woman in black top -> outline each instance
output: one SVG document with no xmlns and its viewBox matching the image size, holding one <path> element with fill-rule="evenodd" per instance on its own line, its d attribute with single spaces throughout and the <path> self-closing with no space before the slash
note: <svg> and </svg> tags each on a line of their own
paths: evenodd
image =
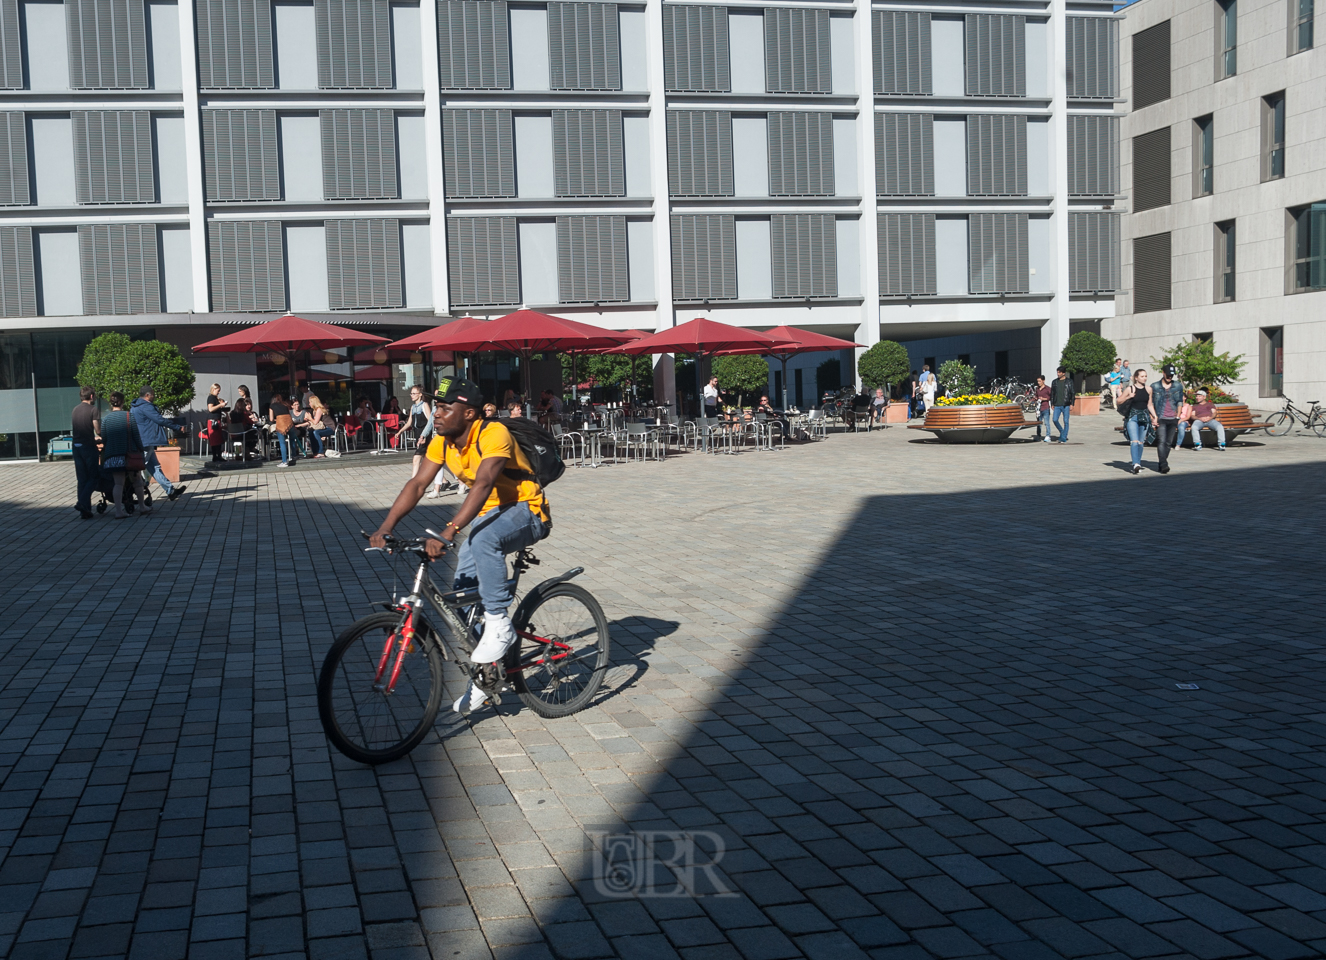
<svg viewBox="0 0 1326 960">
<path fill-rule="evenodd" d="M 284 397 L 278 393 L 274 393 L 269 402 L 269 421 L 276 433 L 281 457 L 281 467 L 293 466 L 294 460 L 290 453 L 291 439 L 289 435 L 292 429 L 293 422 L 290 408 L 284 402 Z"/>
<path fill-rule="evenodd" d="M 220 384 L 213 383 L 207 401 L 207 407 L 209 422 L 207 434 L 211 453 L 211 462 L 221 462 L 225 438 L 224 422 L 226 412 L 228 408 L 225 400 L 220 397 Z"/>
<path fill-rule="evenodd" d="M 234 405 L 229 416 L 229 421 L 233 431 L 241 436 L 243 447 L 243 460 L 248 461 L 252 453 L 256 450 L 257 440 L 257 431 L 252 429 L 255 425 L 255 419 L 252 414 L 248 402 L 241 396 Z"/>
</svg>

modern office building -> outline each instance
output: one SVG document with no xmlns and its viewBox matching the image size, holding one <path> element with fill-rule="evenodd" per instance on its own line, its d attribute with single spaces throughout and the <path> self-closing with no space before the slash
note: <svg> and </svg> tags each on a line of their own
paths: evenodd
<svg viewBox="0 0 1326 960">
<path fill-rule="evenodd" d="M 1284 394 L 1300 402 L 1326 396 L 1326 162 L 1326 57 L 1316 44 L 1314 0 L 1140 0 L 1125 9 L 1121 76 L 1132 111 L 1123 121 L 1122 168 L 1131 210 L 1124 223 L 1123 281 L 1119 315 L 1103 327 L 1137 367 L 1181 340 L 1214 338 L 1216 351 L 1245 355 L 1248 361 L 1242 381 L 1229 388 L 1252 407 L 1275 408 Z"/>
<path fill-rule="evenodd" d="M 1108 1 L 990 3 L 736 2 L 727 5 L 483 0 L 192 0 L 0 0 L 0 435 L 0 457 L 31 456 L 45 436 L 64 428 L 80 349 L 95 330 L 119 329 L 191 346 L 244 322 L 287 311 L 394 334 L 465 314 L 497 316 L 521 304 L 612 327 L 657 329 L 700 315 L 746 326 L 800 325 L 872 344 L 883 338 L 906 340 L 916 362 L 966 356 L 983 377 L 1052 367 L 1071 328 L 1113 316 L 1118 274 L 1119 22 Z M 194 357 L 201 384 L 267 375 L 262 357 Z M 793 362 L 793 401 L 814 402 L 813 358 Z"/>
</svg>

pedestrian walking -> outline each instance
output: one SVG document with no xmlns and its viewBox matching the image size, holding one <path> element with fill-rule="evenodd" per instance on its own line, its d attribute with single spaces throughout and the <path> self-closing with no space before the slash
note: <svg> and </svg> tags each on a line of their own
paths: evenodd
<svg viewBox="0 0 1326 960">
<path fill-rule="evenodd" d="M 1130 443 L 1131 471 L 1134 475 L 1142 473 L 1141 461 L 1148 430 L 1155 421 L 1155 413 L 1150 392 L 1147 388 L 1147 370 L 1139 368 L 1120 392 L 1115 408 L 1124 418 L 1125 431 Z"/>
<path fill-rule="evenodd" d="M 1151 386 L 1152 408 L 1156 421 L 1156 427 L 1159 467 L 1159 472 L 1166 475 L 1169 471 L 1168 458 L 1170 450 L 1177 445 L 1180 414 L 1183 403 L 1183 384 L 1176 377 L 1176 368 L 1172 363 L 1163 367 L 1161 380 Z"/>
<path fill-rule="evenodd" d="M 126 476 L 131 480 L 137 501 L 136 514 L 141 516 L 152 512 L 147 503 L 141 472 L 145 463 L 145 452 L 138 429 L 130 413 L 124 409 L 124 395 L 117 391 L 110 395 L 111 410 L 103 419 L 103 453 L 102 467 L 111 473 L 113 480 L 112 497 L 115 519 L 126 519 L 128 514 L 123 504 L 123 494 Z"/>
<path fill-rule="evenodd" d="M 72 427 L 71 434 L 77 487 L 75 508 L 84 520 L 92 520 L 91 496 L 96 485 L 100 469 L 97 445 L 100 431 L 100 418 L 95 405 L 95 394 L 92 387 L 84 386 L 80 388 L 80 402 L 71 413 Z"/>
<path fill-rule="evenodd" d="M 923 397 L 924 411 L 928 411 L 934 404 L 938 386 L 938 382 L 934 373 L 930 371 L 929 365 L 924 363 L 918 384 L 919 390 Z"/>
<path fill-rule="evenodd" d="M 150 385 L 140 389 L 140 397 L 133 402 L 130 408 L 146 451 L 146 465 L 154 479 L 166 492 L 168 500 L 173 501 L 186 491 L 185 485 L 173 484 L 166 477 L 156 454 L 156 448 L 168 444 L 168 431 L 180 429 L 181 423 L 164 417 L 153 403 L 154 391 Z"/>
<path fill-rule="evenodd" d="M 1038 411 L 1036 439 L 1046 443 L 1051 442 L 1051 388 L 1047 383 L 1043 374 L 1037 376 L 1033 394 L 1038 400 Z"/>
<path fill-rule="evenodd" d="M 1052 422 L 1059 431 L 1058 442 L 1062 444 L 1067 442 L 1071 410 L 1075 397 L 1074 385 L 1064 366 L 1060 365 L 1057 369 L 1057 376 L 1051 385 Z"/>
</svg>

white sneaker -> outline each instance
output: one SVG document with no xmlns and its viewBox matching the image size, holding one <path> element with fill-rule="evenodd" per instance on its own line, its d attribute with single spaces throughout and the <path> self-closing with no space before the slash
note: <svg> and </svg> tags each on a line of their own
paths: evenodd
<svg viewBox="0 0 1326 960">
<path fill-rule="evenodd" d="M 486 694 L 471 681 L 470 681 L 464 694 L 453 703 L 453 712 L 463 715 L 483 706 L 487 699 Z"/>
<path fill-rule="evenodd" d="M 426 495 L 427 498 L 439 498 L 439 492 L 438 488 L 434 486 L 430 488 Z"/>
<path fill-rule="evenodd" d="M 492 663 L 500 660 L 517 638 L 508 614 L 494 614 L 485 612 L 485 619 L 483 631 L 480 641 L 470 658 L 473 663 Z"/>
</svg>

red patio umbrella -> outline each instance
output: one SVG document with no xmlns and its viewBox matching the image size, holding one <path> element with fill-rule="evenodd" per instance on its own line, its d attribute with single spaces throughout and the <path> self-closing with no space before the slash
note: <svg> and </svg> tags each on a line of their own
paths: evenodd
<svg viewBox="0 0 1326 960">
<path fill-rule="evenodd" d="M 195 346 L 194 352 L 221 352 L 252 353 L 273 352 L 285 355 L 289 364 L 292 396 L 295 392 L 295 352 L 303 350 L 325 350 L 338 347 L 359 346 L 386 343 L 387 338 L 336 325 L 307 319 L 288 314 L 283 316 Z"/>
<path fill-rule="evenodd" d="M 700 380 L 701 359 L 708 357 L 731 354 L 750 354 L 793 344 L 791 340 L 703 318 L 698 318 L 615 348 L 612 352 L 631 354 L 685 352 L 697 357 L 696 369 L 697 399 L 703 395 Z"/>
<path fill-rule="evenodd" d="M 388 350 L 422 351 L 431 349 L 428 344 L 444 335 L 451 335 L 488 322 L 479 318 L 466 316 L 458 318 L 443 324 L 393 342 L 387 345 Z"/>
<path fill-rule="evenodd" d="M 830 351 L 865 346 L 859 344 L 796 327 L 783 325 L 765 331 L 765 335 L 782 340 L 789 341 L 771 349 L 753 350 L 747 352 L 780 359 L 782 367 L 783 409 L 787 409 L 787 362 L 790 357 L 804 353 Z"/>
</svg>

